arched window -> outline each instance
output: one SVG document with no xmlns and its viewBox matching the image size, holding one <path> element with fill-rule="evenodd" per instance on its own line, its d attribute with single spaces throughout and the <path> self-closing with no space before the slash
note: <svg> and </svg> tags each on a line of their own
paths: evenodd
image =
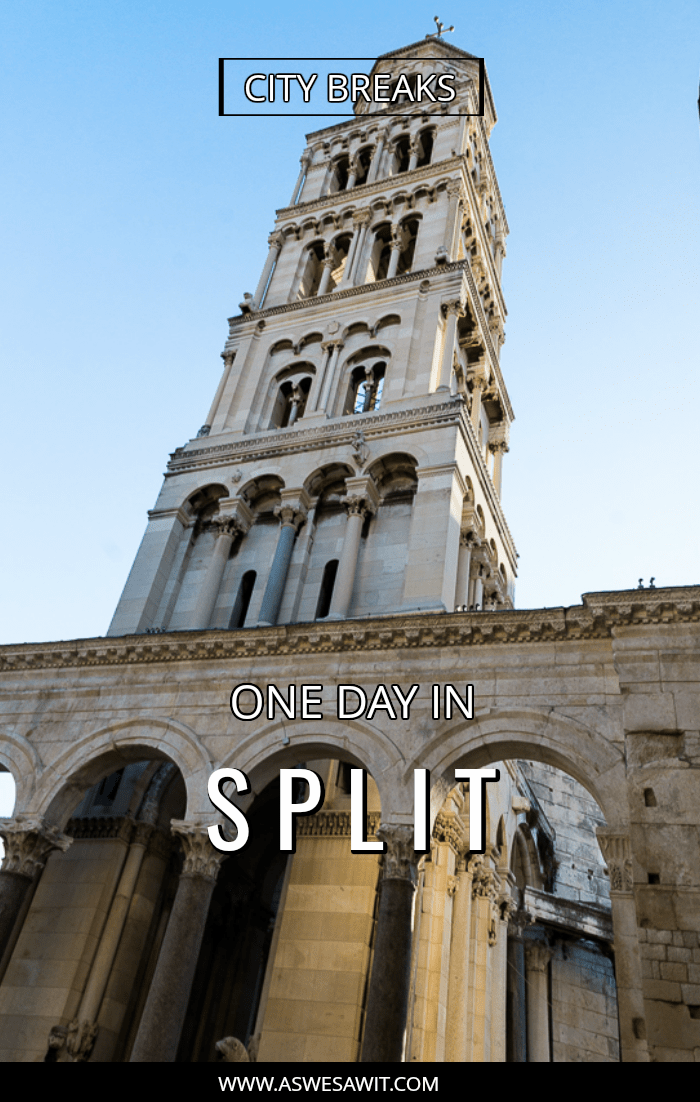
<svg viewBox="0 0 700 1102">
<path fill-rule="evenodd" d="M 235 630 L 244 626 L 257 575 L 257 571 L 251 570 L 244 574 L 240 584 L 232 612 L 229 625 L 229 630 Z"/>
<path fill-rule="evenodd" d="M 350 173 L 350 159 L 347 154 L 343 154 L 335 160 L 332 167 L 332 171 L 328 191 L 329 194 L 346 190 L 348 181 Z"/>
<path fill-rule="evenodd" d="M 381 404 L 386 367 L 386 362 L 378 362 L 370 366 L 362 365 L 357 367 L 352 371 L 348 393 L 344 411 L 345 415 L 365 413 L 378 410 Z"/>
<path fill-rule="evenodd" d="M 374 147 L 368 146 L 358 151 L 354 159 L 355 178 L 354 182 L 354 186 L 361 186 L 366 182 L 368 173 L 371 165 L 373 155 Z"/>
<path fill-rule="evenodd" d="M 401 241 L 401 250 L 398 263 L 397 274 L 401 274 L 411 270 L 413 262 L 420 219 L 416 218 L 410 218 L 402 222 L 400 227 Z"/>
<path fill-rule="evenodd" d="M 432 155 L 435 133 L 433 129 L 427 129 L 420 132 L 417 141 L 417 160 L 416 167 L 421 167 L 430 164 Z"/>
<path fill-rule="evenodd" d="M 318 241 L 313 243 L 308 247 L 306 262 L 297 294 L 299 300 L 313 297 L 317 294 L 323 271 L 324 249 L 324 242 Z"/>
<path fill-rule="evenodd" d="M 296 377 L 284 381 L 279 388 L 277 399 L 271 417 L 270 428 L 280 428 L 291 427 L 303 416 L 308 398 L 312 380 L 309 376 L 300 378 Z"/>
<path fill-rule="evenodd" d="M 332 596 L 338 567 L 339 559 L 329 560 L 324 569 L 315 616 L 315 621 L 327 617 L 330 610 Z"/>
<path fill-rule="evenodd" d="M 375 238 L 369 262 L 366 280 L 367 283 L 385 279 L 389 268 L 391 252 L 391 226 L 388 222 L 378 227 L 375 231 Z"/>
<path fill-rule="evenodd" d="M 407 171 L 410 163 L 410 137 L 406 135 L 397 140 L 394 147 L 394 157 L 390 175 L 396 175 Z"/>
</svg>

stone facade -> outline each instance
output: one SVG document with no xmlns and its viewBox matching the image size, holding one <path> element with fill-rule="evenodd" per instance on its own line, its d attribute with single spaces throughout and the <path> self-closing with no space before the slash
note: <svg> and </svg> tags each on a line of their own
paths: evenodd
<svg viewBox="0 0 700 1102">
<path fill-rule="evenodd" d="M 355 118 L 310 135 L 290 205 L 278 211 L 264 273 L 229 325 L 221 383 L 199 436 L 175 452 L 107 638 L 0 648 L 0 763 L 18 782 L 14 818 L 1 824 L 7 852 L 0 878 L 0 1059 L 7 1061 L 209 1061 L 219 1053 L 267 1062 L 692 1060 L 700 1050 L 698 771 L 700 764 L 700 587 L 587 594 L 576 608 L 520 611 L 513 608 L 517 555 L 499 497 L 513 414 L 499 362 L 506 311 L 500 284 L 507 225 L 487 142 L 497 117 L 487 78 L 483 116 L 476 115 L 478 60 L 439 39 L 415 44 L 379 60 L 413 72 L 455 68 L 457 103 L 428 115 L 412 103 L 359 105 Z M 251 825 L 248 846 L 227 856 L 211 846 L 207 830 L 222 821 L 207 794 L 209 776 L 222 766 L 244 771 L 252 789 L 237 798 Z M 323 718 L 235 717 L 227 705 L 234 686 L 314 686 Z M 298 821 L 295 853 L 279 852 L 279 769 L 302 766 L 320 774 L 326 791 L 322 808 Z M 342 721 L 335 711 L 338 685 L 357 685 L 371 700 L 379 684 L 417 689 L 408 720 L 382 710 Z M 486 793 L 484 853 L 469 849 L 469 786 L 454 771 L 496 765 L 501 774 Z M 385 852 L 351 852 L 349 780 L 353 766 L 368 771 L 364 830 Z M 432 839 L 428 854 L 413 848 L 414 772 L 429 769 Z M 475 716 L 432 714 L 432 687 L 474 685 Z"/>
</svg>

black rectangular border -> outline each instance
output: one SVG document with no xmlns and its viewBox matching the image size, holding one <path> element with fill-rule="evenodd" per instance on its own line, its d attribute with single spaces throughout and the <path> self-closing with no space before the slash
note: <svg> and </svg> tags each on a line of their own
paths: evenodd
<svg viewBox="0 0 700 1102">
<path fill-rule="evenodd" d="M 225 113 L 224 108 L 224 62 L 228 60 L 239 61 L 355 61 L 371 60 L 373 64 L 382 59 L 372 58 L 281 58 L 277 57 L 261 58 L 220 57 L 218 69 L 218 113 L 220 117 L 279 118 L 301 118 L 326 117 L 338 120 L 351 119 L 364 120 L 368 116 L 357 116 L 354 112 L 344 113 L 307 112 L 301 113 L 268 113 L 262 114 L 237 112 Z M 485 102 L 485 58 L 474 58 L 452 58 L 451 61 L 465 62 L 474 60 L 479 62 L 479 111 L 475 113 L 469 112 L 454 113 L 451 117 L 483 117 Z M 372 116 L 377 118 L 406 117 L 406 112 L 382 112 Z M 406 61 L 417 60 L 428 60 L 445 61 L 445 58 L 421 57 L 406 57 L 398 60 Z"/>
</svg>

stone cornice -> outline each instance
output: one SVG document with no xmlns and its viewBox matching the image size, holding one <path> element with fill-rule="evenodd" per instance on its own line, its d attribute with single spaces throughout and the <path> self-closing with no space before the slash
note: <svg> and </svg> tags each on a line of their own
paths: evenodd
<svg viewBox="0 0 700 1102">
<path fill-rule="evenodd" d="M 515 644 L 533 644 L 572 640 L 595 640 L 612 639 L 615 629 L 630 625 L 700 623 L 700 586 L 639 591 L 635 590 L 586 595 L 585 604 L 563 608 L 492 612 L 422 613 L 333 622 L 292 624 L 268 628 L 175 632 L 3 646 L 0 650 L 0 671 L 7 673 L 46 668 L 91 667 L 137 664 L 202 661 L 328 653 L 388 651 Z"/>
<path fill-rule="evenodd" d="M 258 461 L 263 458 L 327 447 L 351 446 L 360 426 L 367 439 L 392 435 L 398 430 L 420 430 L 442 423 L 460 420 L 463 403 L 461 398 L 452 398 L 446 401 L 408 409 L 368 415 L 347 416 L 307 429 L 296 427 L 289 431 L 275 431 L 255 436 L 248 436 L 234 442 L 189 450 L 179 450 L 171 454 L 166 476 L 196 469 L 204 469 L 225 464 Z"/>
<path fill-rule="evenodd" d="M 407 272 L 392 278 L 335 291 L 326 295 L 314 297 L 261 309 L 250 315 L 244 314 L 234 316 L 228 319 L 230 330 L 246 323 L 257 323 L 270 317 L 306 310 L 315 311 L 321 306 L 349 298 L 361 296 L 406 284 L 422 281 L 442 274 L 463 271 L 467 265 L 465 259 L 416 271 Z"/>
</svg>

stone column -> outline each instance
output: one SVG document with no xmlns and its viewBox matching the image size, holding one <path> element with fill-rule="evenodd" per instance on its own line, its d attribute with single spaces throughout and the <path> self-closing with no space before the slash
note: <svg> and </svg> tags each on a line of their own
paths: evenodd
<svg viewBox="0 0 700 1102">
<path fill-rule="evenodd" d="M 470 1013 L 468 1023 L 468 1048 L 467 1057 L 470 1062 L 491 1062 L 491 1022 L 492 948 L 496 940 L 495 909 L 500 883 L 497 873 L 482 860 L 479 864 L 475 861 L 473 888 L 471 953 L 471 968 Z"/>
<path fill-rule="evenodd" d="M 467 1058 L 467 1010 L 468 1006 L 472 891 L 474 864 L 466 854 L 458 863 L 458 883 L 453 912 L 445 1048 L 445 1061 L 450 1062 L 464 1062 Z"/>
<path fill-rule="evenodd" d="M 478 440 L 478 434 L 481 416 L 482 392 L 487 389 L 488 383 L 485 368 L 479 368 L 469 377 L 473 385 L 472 396 L 471 419 L 473 428 Z"/>
<path fill-rule="evenodd" d="M 609 873 L 614 943 L 621 1058 L 623 1062 L 648 1062 L 646 1019 L 642 983 L 641 961 L 637 931 L 637 917 L 633 888 L 632 855 L 629 837 L 626 832 L 617 832 L 598 827 L 596 833 Z"/>
<path fill-rule="evenodd" d="M 406 826 L 385 824 L 378 829 L 377 836 L 388 845 L 384 855 L 372 968 L 367 1000 L 361 1062 L 401 1062 L 409 996 L 411 950 L 411 917 L 417 858 L 413 848 L 413 828 Z"/>
<path fill-rule="evenodd" d="M 371 220 L 371 211 L 366 209 L 357 211 L 353 215 L 353 222 L 355 229 L 352 246 L 352 258 L 348 257 L 342 286 L 354 286 L 357 282 L 357 276 L 361 262 L 369 224 Z"/>
<path fill-rule="evenodd" d="M 257 309 L 261 308 L 263 304 L 266 291 L 268 284 L 283 244 L 283 237 L 281 233 L 275 231 L 268 236 L 269 251 L 253 300 L 254 304 Z"/>
<path fill-rule="evenodd" d="M 317 405 L 318 410 L 326 411 L 331 393 L 339 355 L 345 344 L 341 341 L 328 341 L 326 347 L 330 350 L 328 363 L 319 399 Z"/>
<path fill-rule="evenodd" d="M 451 380 L 454 362 L 455 343 L 457 331 L 457 319 L 465 316 L 465 311 L 460 300 L 456 300 L 442 305 L 442 310 L 446 318 L 446 329 L 437 390 L 450 392 Z"/>
<path fill-rule="evenodd" d="M 338 566 L 328 619 L 341 620 L 346 618 L 349 610 L 355 578 L 362 528 L 366 515 L 375 513 L 379 503 L 379 495 L 371 478 L 365 476 L 346 480 L 346 486 L 349 492 L 341 501 L 346 505 L 348 516 L 342 551 Z"/>
<path fill-rule="evenodd" d="M 239 517 L 225 516 L 216 516 L 213 521 L 218 530 L 215 544 L 190 622 L 190 630 L 201 630 L 209 627 L 231 546 L 237 535 L 243 534 L 247 529 Z"/>
<path fill-rule="evenodd" d="M 299 491 L 290 491 L 297 502 L 285 501 L 284 491 L 282 504 L 275 508 L 274 513 L 280 519 L 281 527 L 274 557 L 263 598 L 257 626 L 272 626 L 276 624 L 283 595 L 294 542 L 297 532 L 306 519 L 308 511 L 308 505 L 306 501 L 299 503 Z"/>
<path fill-rule="evenodd" d="M 174 1062 L 186 1013 L 211 900 L 221 862 L 227 855 L 214 848 L 209 839 L 206 827 L 192 822 L 173 821 L 172 830 L 179 836 L 185 852 L 185 860 L 162 945 L 132 1052 L 129 1062 Z"/>
<path fill-rule="evenodd" d="M 80 1025 L 93 1025 L 96 1021 L 117 951 L 136 883 L 150 836 L 154 829 L 152 825 L 142 822 L 136 824 L 134 833 L 110 910 L 91 969 L 77 1016 Z"/>
<path fill-rule="evenodd" d="M 494 932 L 492 948 L 491 1019 L 491 1062 L 506 1062 L 507 1010 L 507 971 L 508 923 L 510 916 L 516 909 L 516 905 L 510 894 L 510 887 L 515 881 L 515 877 L 506 868 L 499 868 L 498 873 L 501 879 L 501 888 L 494 913 Z"/>
<path fill-rule="evenodd" d="M 332 341 L 326 341 L 321 343 L 321 347 L 324 354 L 324 357 L 319 374 L 313 379 L 306 408 L 306 412 L 307 416 L 318 409 L 321 393 L 324 388 L 327 375 L 328 367 L 334 345 Z"/>
<path fill-rule="evenodd" d="M 455 598 L 455 607 L 460 608 L 464 606 L 469 607 L 469 589 L 470 573 L 473 538 L 471 531 L 463 531 L 460 535 L 460 540 Z"/>
<path fill-rule="evenodd" d="M 511 918 L 507 935 L 507 972 L 506 987 L 507 1009 L 506 1036 L 507 1047 L 506 1058 L 507 1062 L 527 1062 L 527 1054 L 526 1031 L 527 1027 L 526 1002 L 525 957 L 521 923 Z"/>
<path fill-rule="evenodd" d="M 550 1043 L 550 1020 L 548 966 L 554 951 L 542 942 L 528 941 L 525 946 L 527 997 L 527 1028 L 528 1062 L 551 1062 Z"/>
<path fill-rule="evenodd" d="M 492 477 L 493 483 L 500 500 L 502 490 L 502 460 L 503 454 L 509 451 L 508 445 L 504 442 L 499 442 L 495 443 L 489 443 L 489 449 L 494 456 L 494 465 Z"/>
<path fill-rule="evenodd" d="M 401 250 L 401 232 L 400 227 L 392 226 L 392 235 L 390 259 L 386 278 L 391 279 L 396 276 Z"/>
<path fill-rule="evenodd" d="M 0 873 L 0 961 L 13 936 L 15 925 L 33 881 L 43 869 L 52 850 L 57 849 L 65 852 L 73 840 L 39 818 L 19 816 L 15 819 L 0 819 L 0 834 L 5 846 L 5 855 Z"/>
<path fill-rule="evenodd" d="M 461 223 L 458 214 L 459 205 L 462 198 L 462 184 L 460 180 L 456 179 L 448 181 L 446 189 L 448 198 L 448 207 L 444 243 L 447 250 L 449 263 L 454 260 L 454 242 L 458 228 Z"/>
<path fill-rule="evenodd" d="M 417 162 L 419 154 L 420 143 L 418 138 L 414 137 L 410 144 L 409 150 L 410 154 L 408 169 L 409 172 L 413 171 L 417 166 Z"/>
<path fill-rule="evenodd" d="M 355 155 L 352 159 L 349 166 L 349 173 L 346 186 L 346 190 L 351 190 L 355 185 L 358 173 L 361 167 L 357 155 Z"/>
<path fill-rule="evenodd" d="M 317 296 L 321 296 L 327 293 L 331 278 L 331 274 L 335 262 L 330 254 L 328 245 L 327 245 L 323 265 L 323 270 L 317 292 Z"/>
<path fill-rule="evenodd" d="M 386 131 L 382 131 L 379 135 L 367 177 L 367 184 L 372 183 L 378 176 L 382 156 L 386 139 Z"/>
<path fill-rule="evenodd" d="M 298 203 L 301 189 L 306 176 L 311 159 L 311 155 L 309 151 L 305 151 L 300 160 L 300 170 L 292 195 L 289 206 L 293 206 Z"/>
</svg>

